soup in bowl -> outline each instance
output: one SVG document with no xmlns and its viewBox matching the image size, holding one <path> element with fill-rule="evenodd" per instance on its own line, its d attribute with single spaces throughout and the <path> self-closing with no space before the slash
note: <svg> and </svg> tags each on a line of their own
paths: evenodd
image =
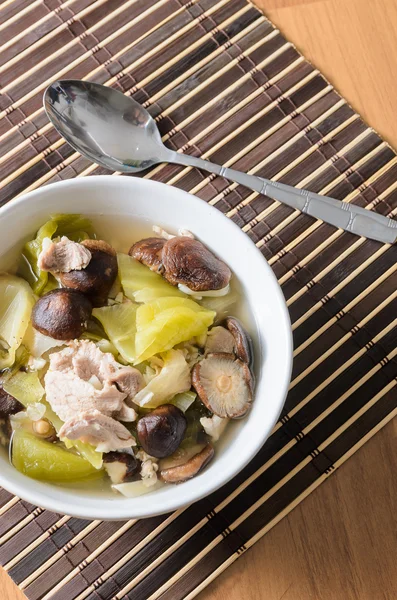
<svg viewBox="0 0 397 600">
<path fill-rule="evenodd" d="M 0 485 L 31 503 L 59 512 L 85 518 L 118 519 L 149 516 L 164 513 L 196 501 L 227 482 L 246 465 L 264 443 L 278 417 L 286 395 L 291 369 L 291 330 L 285 302 L 274 275 L 256 246 L 236 225 L 211 206 L 178 189 L 143 179 L 99 176 L 48 185 L 10 203 L 0 210 L 0 230 L 2 317 L 0 321 L 0 343 L 2 440 Z"/>
</svg>

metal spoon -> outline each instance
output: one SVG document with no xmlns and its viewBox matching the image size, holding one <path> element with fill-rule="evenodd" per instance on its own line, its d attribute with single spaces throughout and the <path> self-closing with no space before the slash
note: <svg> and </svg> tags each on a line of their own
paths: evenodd
<svg viewBox="0 0 397 600">
<path fill-rule="evenodd" d="M 248 174 L 168 149 L 162 142 L 156 123 L 146 110 L 131 98 L 112 88 L 89 82 L 77 80 L 64 80 L 55 82 L 48 87 L 44 95 L 44 106 L 50 121 L 71 146 L 94 162 L 108 169 L 129 173 L 136 173 L 161 162 L 167 162 L 200 168 L 228 179 L 342 229 L 352 233 L 386 243 L 394 243 L 397 239 L 397 221 L 348 203 Z"/>
</svg>

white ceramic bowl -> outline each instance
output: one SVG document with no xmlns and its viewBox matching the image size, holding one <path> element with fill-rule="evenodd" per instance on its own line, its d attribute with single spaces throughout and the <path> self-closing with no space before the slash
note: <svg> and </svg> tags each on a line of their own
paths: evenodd
<svg viewBox="0 0 397 600">
<path fill-rule="evenodd" d="M 284 298 L 272 270 L 252 241 L 230 220 L 203 201 L 174 187 L 138 178 L 107 176 L 98 176 L 65 181 L 40 188 L 0 208 L 0 268 L 8 268 L 17 244 L 18 251 L 51 213 L 65 212 L 95 215 L 125 217 L 126 221 L 136 219 L 159 224 L 173 232 L 182 227 L 190 230 L 228 264 L 240 282 L 253 319 L 252 331 L 255 347 L 256 391 L 252 409 L 244 420 L 233 422 L 216 448 L 216 457 L 201 474 L 178 486 L 168 485 L 149 494 L 131 499 L 112 494 L 94 496 L 79 488 L 67 489 L 33 480 L 23 475 L 11 466 L 5 452 L 0 457 L 0 485 L 16 495 L 36 505 L 56 512 L 89 519 L 122 519 L 146 517 L 168 512 L 189 504 L 207 495 L 224 484 L 240 471 L 255 455 L 268 437 L 280 413 L 285 399 L 290 378 L 292 359 L 292 341 L 290 321 Z M 108 238 L 115 238 L 110 231 Z"/>
</svg>

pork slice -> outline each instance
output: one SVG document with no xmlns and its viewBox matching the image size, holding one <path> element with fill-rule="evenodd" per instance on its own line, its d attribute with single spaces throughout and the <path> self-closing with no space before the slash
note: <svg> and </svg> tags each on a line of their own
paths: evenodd
<svg viewBox="0 0 397 600">
<path fill-rule="evenodd" d="M 96 410 L 91 411 L 83 411 L 67 421 L 62 427 L 58 434 L 61 439 L 79 440 L 94 446 L 98 452 L 108 452 L 115 451 L 131 447 L 136 445 L 136 441 L 126 427 L 114 419 L 103 414 Z"/>
<path fill-rule="evenodd" d="M 131 401 L 135 396 L 138 392 L 138 391 L 144 387 L 144 381 L 143 376 L 138 369 L 131 367 L 126 366 L 119 369 L 110 377 L 109 382 L 115 384 L 118 389 L 126 394 L 128 399 Z"/>
<path fill-rule="evenodd" d="M 43 239 L 42 248 L 38 258 L 38 266 L 40 270 L 54 273 L 65 272 L 69 272 L 73 270 L 80 270 L 87 267 L 91 259 L 91 252 L 81 244 L 74 242 L 63 236 L 60 241 L 54 242 L 49 238 Z"/>
<path fill-rule="evenodd" d="M 47 400 L 56 414 L 64 421 L 66 421 L 74 417 L 77 413 L 96 410 L 109 417 L 117 414 L 123 410 L 125 394 L 121 392 L 113 385 L 106 383 L 99 391 L 93 384 L 78 377 L 72 370 L 66 371 L 56 371 L 49 369 L 45 376 L 45 387 Z"/>
<path fill-rule="evenodd" d="M 87 382 L 93 374 L 103 383 L 110 380 L 111 377 L 121 366 L 115 359 L 111 353 L 104 353 L 92 342 L 88 340 L 84 340 L 71 343 L 74 350 L 71 361 L 71 365 L 76 375 Z"/>
</svg>

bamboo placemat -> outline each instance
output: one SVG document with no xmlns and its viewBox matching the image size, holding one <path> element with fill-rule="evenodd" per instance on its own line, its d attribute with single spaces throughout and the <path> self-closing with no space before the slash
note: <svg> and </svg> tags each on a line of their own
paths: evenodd
<svg viewBox="0 0 397 600">
<path fill-rule="evenodd" d="M 212 496 L 174 514 L 139 521 L 113 522 L 84 521 L 43 511 L 0 490 L 0 561 L 31 600 L 113 600 L 175 600 L 192 598 L 295 507 L 397 412 L 396 248 L 352 236 L 223 179 L 191 169 L 168 165 L 158 167 L 143 175 L 188 190 L 226 213 L 252 238 L 272 266 L 287 299 L 294 330 L 295 358 L 291 387 L 283 415 L 265 446 L 244 471 Z M 220 163 L 359 204 L 391 216 L 397 213 L 397 157 L 393 150 L 369 128 L 314 67 L 256 9 L 244 0 L 7 0 L 0 6 L 0 87 L 0 203 L 49 182 L 104 172 L 77 154 L 60 139 L 44 115 L 41 98 L 45 86 L 57 77 L 84 78 L 116 87 L 143 103 L 157 120 L 165 140 L 172 148 L 207 157 Z"/>
</svg>

